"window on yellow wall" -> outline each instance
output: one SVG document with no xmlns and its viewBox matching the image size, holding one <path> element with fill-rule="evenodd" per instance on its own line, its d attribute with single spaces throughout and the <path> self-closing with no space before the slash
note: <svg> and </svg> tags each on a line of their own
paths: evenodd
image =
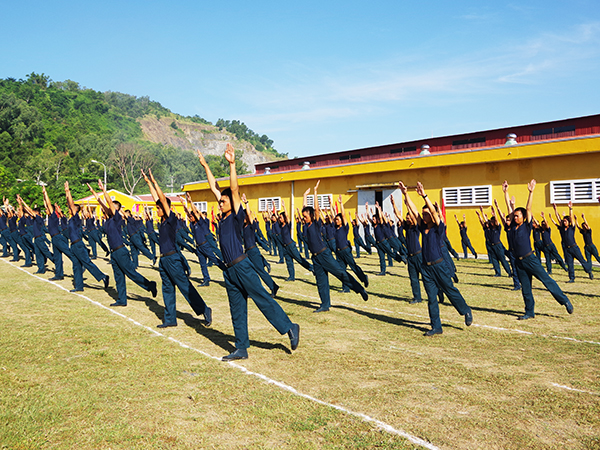
<svg viewBox="0 0 600 450">
<path fill-rule="evenodd" d="M 319 194 L 318 196 L 319 208 L 323 210 L 327 210 L 331 209 L 332 201 L 332 194 Z M 314 195 L 307 195 L 307 204 L 306 206 L 314 207 Z"/>
<path fill-rule="evenodd" d="M 446 207 L 459 206 L 488 206 L 492 204 L 491 185 L 484 186 L 456 187 L 447 188 L 443 188 L 442 192 L 443 196 L 444 204 Z"/>
<path fill-rule="evenodd" d="M 259 198 L 258 203 L 258 211 L 260 212 L 269 211 L 273 211 L 274 208 L 278 212 L 281 208 L 281 197 L 273 197 L 271 198 Z"/>
<path fill-rule="evenodd" d="M 193 202 L 194 205 L 198 211 L 206 213 L 207 211 L 207 202 Z"/>
<path fill-rule="evenodd" d="M 600 195 L 600 178 L 595 179 L 566 180 L 558 181 L 550 181 L 550 195 L 551 203 L 566 204 L 569 202 L 578 203 L 595 203 Z"/>
</svg>

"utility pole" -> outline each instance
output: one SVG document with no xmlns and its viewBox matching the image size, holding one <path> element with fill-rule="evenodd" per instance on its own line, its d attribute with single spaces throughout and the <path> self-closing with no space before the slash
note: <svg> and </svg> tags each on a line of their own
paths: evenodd
<svg viewBox="0 0 600 450">
<path fill-rule="evenodd" d="M 171 193 L 173 193 L 174 182 L 174 178 L 171 174 L 170 179 L 171 177 L 171 184 L 166 185 L 166 187 L 171 188 Z"/>
</svg>

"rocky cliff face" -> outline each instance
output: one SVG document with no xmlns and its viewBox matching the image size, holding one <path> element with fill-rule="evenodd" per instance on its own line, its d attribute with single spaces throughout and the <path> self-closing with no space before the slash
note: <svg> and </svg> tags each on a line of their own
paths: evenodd
<svg viewBox="0 0 600 450">
<path fill-rule="evenodd" d="M 252 144 L 244 141 L 240 141 L 233 135 L 226 131 L 220 131 L 215 126 L 175 120 L 178 129 L 174 129 L 171 124 L 174 120 L 170 117 L 164 117 L 160 119 L 153 117 L 147 117 L 139 119 L 145 138 L 152 142 L 171 146 L 185 150 L 194 150 L 198 149 L 205 155 L 223 155 L 228 141 L 232 144 L 236 150 L 242 150 L 243 154 L 241 159 L 247 165 L 249 172 L 254 172 L 255 164 L 276 160 L 271 155 L 265 154 L 256 150 Z"/>
</svg>

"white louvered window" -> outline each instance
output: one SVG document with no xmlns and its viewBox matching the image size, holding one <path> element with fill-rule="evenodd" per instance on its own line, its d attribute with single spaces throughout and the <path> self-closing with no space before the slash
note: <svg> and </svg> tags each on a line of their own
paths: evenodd
<svg viewBox="0 0 600 450">
<path fill-rule="evenodd" d="M 258 203 L 258 211 L 260 212 L 269 211 L 273 211 L 274 208 L 278 212 L 281 208 L 281 197 L 273 197 L 271 198 L 259 198 Z"/>
<path fill-rule="evenodd" d="M 194 202 L 193 204 L 198 211 L 205 213 L 207 212 L 207 202 Z"/>
<path fill-rule="evenodd" d="M 319 194 L 318 196 L 319 208 L 322 210 L 327 210 L 331 209 L 332 201 L 332 194 Z M 314 207 L 314 195 L 308 195 L 307 198 L 307 204 L 306 206 Z"/>
<path fill-rule="evenodd" d="M 567 204 L 569 201 L 573 203 L 596 203 L 597 199 L 600 195 L 600 178 L 594 179 L 571 180 L 553 181 L 550 182 L 550 197 L 551 203 L 562 204 Z"/>
<path fill-rule="evenodd" d="M 488 206 L 492 204 L 491 185 L 484 186 L 457 187 L 447 188 L 443 188 L 443 198 L 445 207 L 462 206 Z"/>
</svg>

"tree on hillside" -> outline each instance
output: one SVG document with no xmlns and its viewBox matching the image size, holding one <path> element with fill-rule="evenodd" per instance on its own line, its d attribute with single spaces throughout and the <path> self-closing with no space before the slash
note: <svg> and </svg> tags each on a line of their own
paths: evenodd
<svg viewBox="0 0 600 450">
<path fill-rule="evenodd" d="M 129 195 L 133 195 L 136 187 L 142 177 L 141 170 L 147 171 L 153 168 L 155 159 L 153 154 L 149 150 L 138 144 L 134 143 L 119 143 L 110 159 L 117 169 L 124 187 Z"/>
</svg>

